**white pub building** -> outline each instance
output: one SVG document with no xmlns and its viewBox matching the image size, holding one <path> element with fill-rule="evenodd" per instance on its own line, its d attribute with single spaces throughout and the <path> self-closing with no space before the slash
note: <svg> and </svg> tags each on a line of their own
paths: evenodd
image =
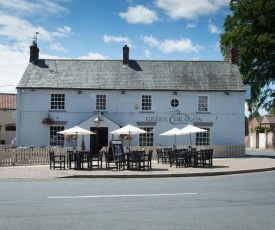
<svg viewBox="0 0 275 230">
<path fill-rule="evenodd" d="M 177 60 L 173 61 L 159 60 L 134 60 L 129 58 L 129 47 L 123 46 L 123 60 L 39 59 L 39 50 L 35 42 L 30 48 L 30 61 L 17 87 L 17 130 L 16 137 L 18 146 L 73 146 L 72 141 L 64 139 L 63 135 L 56 134 L 58 132 L 76 126 L 97 132 L 97 135 L 89 135 L 78 138 L 78 147 L 83 139 L 87 150 L 97 151 L 103 147 L 107 147 L 111 139 L 119 139 L 119 136 L 113 136 L 110 132 L 123 126 L 130 124 L 146 130 L 147 134 L 134 135 L 131 146 L 173 146 L 175 142 L 174 137 L 161 136 L 160 134 L 175 127 L 182 128 L 189 124 L 205 129 L 206 133 L 192 134 L 192 144 L 198 146 L 214 146 L 214 155 L 221 156 L 241 156 L 245 154 L 244 128 L 245 120 L 245 88 L 237 65 L 236 54 L 231 50 L 229 61 L 187 61 Z M 177 136 L 177 144 L 183 146 L 189 146 L 189 135 Z M 94 121 L 99 113 L 103 121 L 101 128 L 96 127 Z"/>
</svg>

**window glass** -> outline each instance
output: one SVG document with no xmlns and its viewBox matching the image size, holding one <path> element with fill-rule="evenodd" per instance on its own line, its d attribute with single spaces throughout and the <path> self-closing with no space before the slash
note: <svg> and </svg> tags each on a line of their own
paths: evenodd
<svg viewBox="0 0 275 230">
<path fill-rule="evenodd" d="M 154 127 L 140 127 L 140 129 L 142 129 L 146 131 L 147 131 L 147 133 L 141 134 L 139 136 L 139 146 L 153 146 L 154 144 Z"/>
<path fill-rule="evenodd" d="M 51 109 L 65 109 L 65 94 L 51 94 Z"/>
<path fill-rule="evenodd" d="M 97 96 L 96 94 L 96 110 L 106 110 L 106 95 L 102 95 L 98 94 Z"/>
<path fill-rule="evenodd" d="M 142 110 L 147 111 L 151 110 L 152 106 L 152 96 L 150 95 L 142 95 Z"/>
<path fill-rule="evenodd" d="M 196 145 L 210 145 L 210 128 L 198 127 L 206 130 L 207 130 L 207 132 L 197 133 L 196 134 Z"/>
<path fill-rule="evenodd" d="M 64 136 L 65 135 L 61 134 L 56 133 L 64 130 L 64 126 L 50 126 L 50 146 L 60 146 L 64 147 Z"/>
<path fill-rule="evenodd" d="M 198 111 L 203 112 L 207 112 L 208 110 L 208 96 L 198 96 Z"/>
<path fill-rule="evenodd" d="M 174 107 L 178 107 L 179 106 L 179 102 L 178 99 L 172 99 L 171 102 L 171 106 Z"/>
</svg>

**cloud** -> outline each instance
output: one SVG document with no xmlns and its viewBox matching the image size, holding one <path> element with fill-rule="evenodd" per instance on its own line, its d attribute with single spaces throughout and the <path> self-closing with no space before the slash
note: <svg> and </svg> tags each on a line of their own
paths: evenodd
<svg viewBox="0 0 275 230">
<path fill-rule="evenodd" d="M 143 41 L 151 46 L 159 46 L 160 42 L 151 35 L 150 37 L 146 36 L 142 36 Z"/>
<path fill-rule="evenodd" d="M 20 14 L 25 16 L 36 15 L 42 16 L 53 15 L 57 15 L 61 13 L 67 13 L 70 11 L 66 8 L 61 6 L 61 5 L 49 0 L 38 0 L 34 2 L 30 2 L 29 0 L 0 0 L 0 7 L 6 11 L 7 12 L 14 14 Z"/>
<path fill-rule="evenodd" d="M 51 39 L 51 37 L 50 33 L 41 27 L 40 26 L 36 27 L 34 26 L 26 20 L 17 17 L 4 14 L 0 14 L 0 28 L 1 26 L 0 35 L 1 37 L 5 37 L 14 41 L 22 41 L 26 40 L 30 41 L 32 35 L 34 36 L 36 31 L 40 31 L 38 32 L 44 35 L 40 38 L 43 40 L 47 40 L 46 41 Z"/>
<path fill-rule="evenodd" d="M 127 22 L 133 24 L 152 24 L 153 22 L 158 20 L 158 17 L 156 12 L 148 9 L 145 7 L 141 5 L 137 5 L 136 7 L 129 7 L 127 12 L 123 13 L 119 13 L 119 16 L 124 19 L 126 19 Z"/>
<path fill-rule="evenodd" d="M 158 8 L 163 9 L 168 16 L 174 20 L 183 19 L 193 20 L 198 18 L 200 16 L 213 14 L 217 12 L 220 8 L 224 6 L 228 6 L 230 0 L 177 0 L 156 0 L 155 3 Z"/>
<path fill-rule="evenodd" d="M 180 52 L 188 53 L 193 52 L 197 53 L 199 50 L 204 49 L 204 47 L 199 45 L 193 45 L 191 40 L 187 38 L 182 38 L 179 40 L 166 39 L 166 40 L 160 42 L 158 40 L 151 36 L 150 37 L 146 36 L 143 36 L 142 38 L 144 42 L 150 45 L 150 46 L 154 46 L 161 50 L 161 51 L 165 53 Z"/>
<path fill-rule="evenodd" d="M 147 48 L 145 51 L 144 49 L 144 53 L 147 59 L 150 59 L 151 57 L 150 52 Z"/>
<path fill-rule="evenodd" d="M 71 29 L 71 27 L 67 26 L 62 27 L 64 28 L 59 28 L 58 27 L 57 32 L 53 32 L 52 35 L 58 37 L 67 37 L 72 34 Z"/>
<path fill-rule="evenodd" d="M 48 47 L 52 50 L 58 51 L 61 52 L 59 51 L 64 52 L 68 52 L 68 50 L 66 48 L 62 47 L 63 46 L 59 43 L 57 42 L 52 44 Z"/>
<path fill-rule="evenodd" d="M 111 59 L 107 56 L 105 56 L 98 53 L 89 53 L 85 56 L 78 57 L 78 59 L 85 59 L 100 60 L 104 60 Z"/>
<path fill-rule="evenodd" d="M 70 26 L 64 26 L 63 28 L 59 28 L 55 31 L 49 31 L 41 26 L 39 26 L 39 22 L 47 20 L 49 16 L 59 16 L 65 13 L 69 13 L 69 10 L 59 4 L 61 1 L 39 0 L 35 1 L 23 0 L 0 0 L 0 42 L 1 40 L 0 49 L 0 92 L 16 93 L 15 87 L 19 82 L 29 62 L 29 48 L 31 41 L 35 37 L 35 33 L 39 32 L 37 41 L 52 42 L 50 48 L 56 50 L 65 52 L 67 50 L 60 45 L 52 40 L 56 37 L 65 37 L 72 34 Z M 59 57 L 40 53 L 40 58 L 57 58 Z M 37 23 L 37 27 L 34 23 Z"/>
<path fill-rule="evenodd" d="M 186 26 L 186 28 L 195 28 L 196 26 L 196 24 L 194 23 L 188 23 Z"/>
<path fill-rule="evenodd" d="M 210 20 L 209 22 L 208 27 L 208 29 L 211 33 L 218 34 L 222 32 L 213 24 L 212 25 Z"/>
<path fill-rule="evenodd" d="M 114 42 L 119 43 L 124 43 L 128 45 L 130 47 L 132 47 L 132 42 L 128 37 L 114 36 L 105 35 L 104 34 L 103 39 L 105 43 L 110 43 Z"/>
<path fill-rule="evenodd" d="M 16 89 L 15 88 L 16 86 L 19 82 L 25 70 L 29 60 L 29 54 L 26 49 L 23 51 L 18 49 L 16 46 L 0 45 L 0 54 L 1 52 L 0 59 L 0 93 L 16 93 Z"/>
</svg>

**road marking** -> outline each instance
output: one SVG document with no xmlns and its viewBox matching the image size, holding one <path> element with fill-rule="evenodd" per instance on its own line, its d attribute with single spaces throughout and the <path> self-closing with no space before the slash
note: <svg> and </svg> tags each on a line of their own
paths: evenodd
<svg viewBox="0 0 275 230">
<path fill-rule="evenodd" d="M 197 193 L 178 193 L 174 194 L 133 194 L 129 195 L 125 194 L 119 195 L 100 195 L 82 196 L 50 196 L 47 198 L 52 199 L 70 199 L 93 198 L 108 198 L 125 197 L 146 197 L 163 196 L 178 196 L 193 195 L 197 195 Z"/>
</svg>

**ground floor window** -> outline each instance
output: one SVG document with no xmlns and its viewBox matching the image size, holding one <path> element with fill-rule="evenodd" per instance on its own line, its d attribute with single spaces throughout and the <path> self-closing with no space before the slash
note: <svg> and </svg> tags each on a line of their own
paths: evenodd
<svg viewBox="0 0 275 230">
<path fill-rule="evenodd" d="M 64 146 L 64 136 L 63 134 L 59 134 L 57 133 L 64 130 L 64 126 L 50 126 L 50 146 Z"/>
<path fill-rule="evenodd" d="M 140 127 L 140 129 L 142 129 L 146 131 L 147 131 L 147 133 L 141 134 L 139 136 L 139 146 L 153 146 L 154 144 L 154 127 Z"/>
<path fill-rule="evenodd" d="M 197 133 L 196 134 L 196 145 L 210 145 L 210 128 L 198 127 L 206 130 L 207 130 L 207 132 Z"/>
</svg>

